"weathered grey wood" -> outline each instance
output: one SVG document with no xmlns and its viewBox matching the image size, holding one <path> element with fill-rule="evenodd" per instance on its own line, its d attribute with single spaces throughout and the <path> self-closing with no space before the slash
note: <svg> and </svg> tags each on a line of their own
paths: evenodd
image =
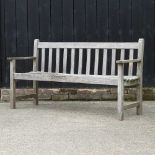
<svg viewBox="0 0 155 155">
<path fill-rule="evenodd" d="M 121 53 L 120 60 L 124 60 L 125 56 L 125 49 L 121 49 Z"/>
<path fill-rule="evenodd" d="M 74 74 L 74 70 L 75 62 L 75 49 L 71 49 L 71 68 L 70 73 L 73 74 Z"/>
<path fill-rule="evenodd" d="M 38 81 L 47 81 L 77 83 L 92 84 L 109 85 L 113 85 L 118 86 L 118 101 L 117 108 L 120 121 L 124 119 L 124 110 L 135 107 L 137 108 L 137 114 L 142 114 L 142 78 L 143 62 L 144 40 L 140 39 L 138 43 L 46 43 L 44 42 L 40 43 L 38 39 L 34 41 L 34 52 L 33 57 L 21 57 L 7 58 L 11 61 L 10 64 L 10 102 L 11 108 L 15 108 L 15 84 L 16 80 L 33 80 L 34 95 L 27 95 L 27 97 L 34 97 L 34 102 L 37 106 L 38 102 Z M 124 100 L 124 86 L 130 87 L 131 86 L 137 86 L 137 102 L 127 105 L 123 106 Z M 25 73 L 15 73 L 16 60 L 23 60 L 33 59 L 33 72 Z M 70 74 L 66 74 L 67 58 L 67 48 L 71 49 L 71 67 Z M 95 49 L 95 58 L 94 71 L 94 75 L 90 75 L 91 51 L 93 49 Z M 98 75 L 99 59 L 99 49 L 103 50 L 104 48 L 103 54 L 103 58 L 102 75 Z M 111 75 L 106 75 L 107 71 L 107 66 L 108 52 L 112 50 L 111 73 Z M 82 74 L 83 49 L 87 49 L 86 74 Z M 54 47 L 56 50 L 56 69 L 54 73 L 52 73 L 52 50 Z M 79 50 L 79 55 L 78 74 L 74 74 L 75 66 L 75 49 Z M 63 62 L 63 73 L 59 73 L 60 61 L 60 48 L 64 49 Z M 45 72 L 45 49 L 49 49 L 48 62 L 48 72 Z M 38 67 L 39 49 L 40 47 L 42 51 L 41 66 L 41 71 L 38 71 Z M 124 77 L 124 64 L 129 62 L 129 75 Z M 133 63 L 137 63 L 137 76 L 132 76 L 133 68 Z M 130 49 L 130 53 L 129 60 L 124 60 L 126 49 Z M 120 60 L 116 60 L 116 49 L 120 49 L 121 53 Z M 133 55 L 134 53 L 134 49 L 138 49 L 138 58 L 134 59 Z M 115 68 L 116 62 L 118 65 L 118 76 L 115 75 Z"/>
<path fill-rule="evenodd" d="M 118 95 L 117 103 L 118 101 L 117 106 L 117 108 L 119 120 L 123 120 L 124 118 L 124 111 L 123 107 L 124 97 L 124 82 L 123 78 L 124 74 L 123 71 L 124 73 L 124 65 L 122 64 L 118 64 L 118 92 L 116 93 L 118 93 L 117 97 Z"/>
<path fill-rule="evenodd" d="M 58 47 L 56 50 L 56 73 L 59 73 L 59 69 L 60 57 L 60 49 Z"/>
<path fill-rule="evenodd" d="M 82 68 L 83 54 L 83 49 L 79 49 L 79 56 L 78 69 L 78 74 L 81 74 L 82 72 Z"/>
<path fill-rule="evenodd" d="M 42 55 L 41 58 L 41 71 L 44 72 L 45 70 L 45 48 L 43 48 L 41 54 Z"/>
<path fill-rule="evenodd" d="M 127 63 L 139 63 L 143 60 L 141 59 L 134 59 L 132 60 L 118 60 L 115 62 L 119 64 L 120 63 L 124 64 Z"/>
<path fill-rule="evenodd" d="M 6 59 L 10 61 L 13 60 L 31 60 L 32 59 L 33 60 L 37 58 L 35 57 L 9 57 Z"/>
<path fill-rule="evenodd" d="M 90 84 L 88 83 L 93 84 L 94 81 L 94 84 L 115 85 L 117 86 L 118 84 L 118 76 L 114 76 L 108 75 L 105 76 L 101 75 L 89 75 L 81 74 L 83 75 L 73 74 L 56 73 L 40 72 L 30 72 L 28 73 L 15 73 L 14 76 L 15 79 L 20 80 L 20 79 L 27 80 L 45 81 L 65 82 L 80 83 L 85 83 L 83 82 Z M 124 76 L 124 85 L 127 86 L 131 86 L 136 85 L 139 81 L 137 76 L 127 77 L 129 76 Z"/>
<path fill-rule="evenodd" d="M 133 73 L 133 63 L 129 63 L 128 75 L 131 76 Z M 134 59 L 134 50 L 132 49 L 130 49 L 129 59 L 132 60 Z"/>
<path fill-rule="evenodd" d="M 53 49 L 49 49 L 49 54 L 48 67 L 48 72 L 52 72 L 52 59 L 53 53 Z"/>
<path fill-rule="evenodd" d="M 96 49 L 95 52 L 95 58 L 94 71 L 94 75 L 98 75 L 98 71 L 99 59 L 99 49 Z"/>
<path fill-rule="evenodd" d="M 65 47 L 63 57 L 63 73 L 66 73 L 67 65 L 67 49 Z"/>
<path fill-rule="evenodd" d="M 14 75 L 16 66 L 16 62 L 17 61 L 14 60 L 10 61 L 10 107 L 11 109 L 15 109 L 16 107 L 16 80 L 14 79 Z"/>
<path fill-rule="evenodd" d="M 124 110 L 125 110 L 137 107 L 139 104 L 139 102 L 133 102 L 135 103 L 131 103 L 129 104 L 124 106 Z"/>
<path fill-rule="evenodd" d="M 34 105 L 38 105 L 38 81 L 34 79 L 33 80 L 33 88 L 35 96 L 34 95 L 34 100 L 33 101 Z"/>
<path fill-rule="evenodd" d="M 108 76 L 96 75 L 92 75 L 80 74 L 82 75 L 74 74 L 69 74 L 59 73 L 37 72 L 32 72 L 28 73 L 17 73 L 14 75 L 15 79 L 21 79 L 30 80 L 34 79 L 38 81 L 46 81 L 63 82 L 80 83 L 96 84 L 100 84 L 117 85 L 118 83 L 118 77 L 116 76 Z"/>
<path fill-rule="evenodd" d="M 112 55 L 111 68 L 111 75 L 115 75 L 115 71 L 116 57 L 116 49 L 112 49 Z"/>
<path fill-rule="evenodd" d="M 39 58 L 38 54 L 39 56 L 39 51 L 38 46 L 39 40 L 37 39 L 35 39 L 34 42 L 33 57 L 37 58 L 34 60 L 33 61 L 33 71 L 38 71 L 38 56 Z"/>
<path fill-rule="evenodd" d="M 73 49 L 71 48 L 80 49 L 78 48 L 87 49 L 138 49 L 138 43 L 136 42 L 125 42 L 127 43 L 121 42 L 123 43 L 117 42 L 112 43 L 108 42 L 109 43 L 105 42 L 104 43 L 102 42 L 92 42 L 94 43 L 88 42 L 79 42 L 81 43 L 77 42 L 39 42 L 38 47 L 39 48 L 69 48 Z"/>
<path fill-rule="evenodd" d="M 89 75 L 90 73 L 90 59 L 91 53 L 91 49 L 87 49 L 87 57 L 86 70 L 86 74 Z"/>
<path fill-rule="evenodd" d="M 103 62 L 102 71 L 102 75 L 106 75 L 107 69 L 107 49 L 104 49 L 103 58 Z"/>
<path fill-rule="evenodd" d="M 139 39 L 138 45 L 139 43 L 138 50 L 138 58 L 141 59 L 141 63 L 137 64 L 137 75 L 138 75 L 140 79 L 139 86 L 137 88 L 137 101 L 139 101 L 139 106 L 137 108 L 137 115 L 142 115 L 143 108 L 142 104 L 143 98 L 143 57 L 144 53 L 143 55 L 144 51 L 144 39 Z"/>
<path fill-rule="evenodd" d="M 36 39 L 35 38 L 34 43 L 33 56 L 37 58 L 33 60 L 33 72 L 37 72 L 38 70 L 38 64 L 39 52 L 38 45 L 39 41 L 40 40 Z M 33 85 L 34 93 L 37 95 L 34 96 L 34 100 L 33 101 L 34 105 L 38 105 L 38 82 L 34 80 L 33 81 Z"/>
</svg>

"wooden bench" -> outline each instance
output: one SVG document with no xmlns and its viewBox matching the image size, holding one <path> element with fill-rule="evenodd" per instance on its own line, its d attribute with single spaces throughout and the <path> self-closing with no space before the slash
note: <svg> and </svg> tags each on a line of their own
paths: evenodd
<svg viewBox="0 0 155 155">
<path fill-rule="evenodd" d="M 11 57 L 7 59 L 10 60 L 10 105 L 12 109 L 16 108 L 16 80 L 33 80 L 34 96 L 34 104 L 38 106 L 38 81 L 48 81 L 74 83 L 95 84 L 104 85 L 108 85 L 117 86 L 118 90 L 118 95 L 117 108 L 119 119 L 123 121 L 124 114 L 124 110 L 131 108 L 136 107 L 137 111 L 137 114 L 142 114 L 142 83 L 143 61 L 144 43 L 144 39 L 141 39 L 137 42 L 110 43 L 99 42 L 101 43 L 94 42 L 90 43 L 86 42 L 85 43 L 77 42 L 79 43 L 49 42 L 39 42 L 38 38 L 34 42 L 34 52 L 33 57 Z M 16 73 L 16 60 L 27 60 L 32 58 L 33 62 L 33 66 L 32 71 L 25 73 Z M 124 105 L 124 86 L 137 88 L 137 101 L 127 105 Z M 91 66 L 94 65 L 93 69 L 89 67 Z M 66 71 L 69 66 L 70 70 Z M 68 63 L 70 65 L 67 67 Z"/>
</svg>

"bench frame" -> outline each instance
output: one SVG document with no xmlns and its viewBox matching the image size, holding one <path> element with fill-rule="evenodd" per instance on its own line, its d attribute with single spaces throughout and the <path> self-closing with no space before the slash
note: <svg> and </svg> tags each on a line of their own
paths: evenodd
<svg viewBox="0 0 155 155">
<path fill-rule="evenodd" d="M 123 120 L 124 118 L 124 110 L 136 107 L 137 111 L 137 115 L 141 115 L 143 110 L 142 105 L 142 100 L 143 76 L 143 63 L 144 43 L 144 39 L 139 39 L 138 43 L 125 43 L 127 44 L 122 43 L 71 43 L 55 43 L 51 44 L 51 43 L 40 42 L 36 39 L 34 42 L 34 53 L 33 57 L 9 57 L 8 59 L 10 62 L 10 107 L 13 109 L 17 108 L 16 107 L 16 80 L 33 80 L 33 84 L 34 94 L 30 95 L 27 95 L 27 97 L 33 97 L 34 99 L 34 104 L 38 106 L 38 81 L 44 81 L 43 78 L 39 80 L 33 79 L 32 75 L 29 79 L 24 78 L 24 74 L 20 73 L 16 73 L 16 61 L 19 60 L 33 60 L 33 72 L 37 72 L 38 70 L 38 49 L 44 47 L 53 48 L 53 44 L 55 49 L 56 48 L 70 48 L 70 46 L 72 46 L 71 48 L 79 48 L 79 44 L 80 44 L 80 48 L 85 48 L 85 44 L 87 44 L 87 47 L 91 46 L 90 47 L 90 48 L 95 47 L 96 49 L 100 48 L 101 44 L 104 44 L 104 47 L 107 48 L 112 47 L 112 49 L 117 48 L 115 49 L 119 48 L 124 49 L 122 48 L 132 49 L 136 47 L 138 50 L 138 54 L 139 54 L 137 59 L 121 60 L 117 60 L 116 63 L 118 67 L 118 71 L 117 69 L 118 75 L 117 74 L 118 79 L 117 82 L 118 94 L 117 109 L 119 120 Z M 137 101 L 125 106 L 124 105 L 124 64 L 127 64 L 126 63 L 130 64 L 131 63 L 137 63 L 137 75 L 139 78 L 138 83 L 135 84 L 137 85 L 133 85 L 137 88 Z M 19 74 L 20 74 L 21 78 L 18 78 Z M 46 81 L 52 81 L 50 79 Z M 81 77 L 82 80 L 82 76 L 85 76 L 83 74 Z M 97 61 L 99 60 L 94 59 Z M 42 76 L 44 73 L 43 71 Z M 87 77 L 87 72 L 86 75 Z"/>
</svg>

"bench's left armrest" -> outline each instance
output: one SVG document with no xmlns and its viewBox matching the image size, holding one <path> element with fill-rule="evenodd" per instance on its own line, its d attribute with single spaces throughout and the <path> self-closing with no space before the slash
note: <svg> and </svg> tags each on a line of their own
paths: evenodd
<svg viewBox="0 0 155 155">
<path fill-rule="evenodd" d="M 7 59 L 8 61 L 17 60 L 33 60 L 37 58 L 35 57 L 8 57 Z"/>
<path fill-rule="evenodd" d="M 117 60 L 116 63 L 119 64 L 132 63 L 139 63 L 143 60 L 139 59 L 135 59 L 131 60 Z"/>
</svg>

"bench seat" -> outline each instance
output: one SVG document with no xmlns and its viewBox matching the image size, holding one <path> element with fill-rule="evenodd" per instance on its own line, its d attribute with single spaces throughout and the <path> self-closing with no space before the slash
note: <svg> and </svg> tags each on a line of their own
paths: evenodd
<svg viewBox="0 0 155 155">
<path fill-rule="evenodd" d="M 80 74 L 82 75 L 76 74 L 72 74 L 74 75 L 61 73 L 57 73 L 39 72 L 39 71 L 37 72 L 19 73 L 14 73 L 14 78 L 18 80 L 28 80 L 45 81 L 63 82 L 74 83 L 81 83 L 92 84 L 109 85 L 114 85 L 114 86 L 118 85 L 118 76 L 106 75 L 107 76 L 99 75 L 90 75 Z M 127 86 L 133 86 L 138 84 L 139 82 L 139 77 L 137 76 L 124 76 L 124 85 Z"/>
</svg>

